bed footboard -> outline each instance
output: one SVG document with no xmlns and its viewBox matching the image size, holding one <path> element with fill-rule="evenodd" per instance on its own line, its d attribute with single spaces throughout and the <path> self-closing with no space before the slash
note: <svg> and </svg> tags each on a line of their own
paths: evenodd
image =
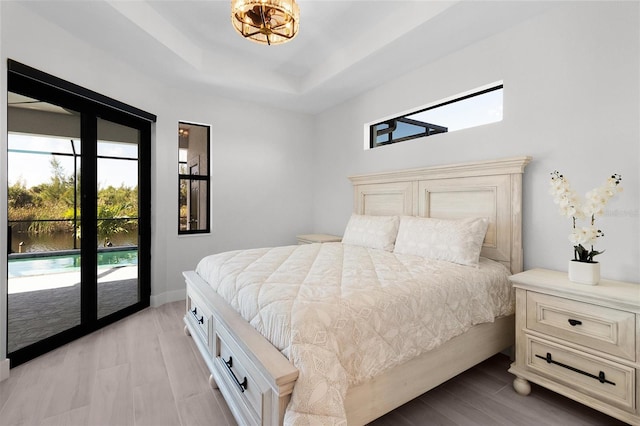
<svg viewBox="0 0 640 426">
<path fill-rule="evenodd" d="M 183 272 L 187 287 L 186 312 L 184 319 L 186 329 L 193 338 L 215 382 L 228 404 L 237 422 L 244 425 L 275 425 L 282 424 L 285 410 L 298 375 L 298 370 L 273 346 L 232 309 L 226 303 L 216 292 L 193 271 Z"/>
<path fill-rule="evenodd" d="M 515 325 L 514 314 L 505 317 L 497 318 L 495 322 L 478 324 L 463 334 L 454 338 L 435 349 L 387 371 L 373 379 L 348 390 L 345 405 L 349 425 L 359 425 L 366 424 L 439 385 L 499 352 L 508 348 L 514 344 L 515 334 Z"/>
</svg>

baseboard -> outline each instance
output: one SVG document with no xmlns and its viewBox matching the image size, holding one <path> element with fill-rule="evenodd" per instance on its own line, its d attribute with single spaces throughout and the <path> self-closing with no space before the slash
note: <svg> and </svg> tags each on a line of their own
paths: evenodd
<svg viewBox="0 0 640 426">
<path fill-rule="evenodd" d="M 509 357 L 512 362 L 515 361 L 515 345 L 513 345 L 506 348 L 501 352 L 501 353 Z"/>
<path fill-rule="evenodd" d="M 150 295 L 150 307 L 158 307 L 164 304 L 176 301 L 183 300 L 186 298 L 186 289 L 177 290 L 161 293 L 157 295 Z"/>
<path fill-rule="evenodd" d="M 8 359 L 3 360 L 5 361 L 0 362 L 0 382 L 1 382 L 9 378 L 10 372 L 10 360 Z"/>
</svg>

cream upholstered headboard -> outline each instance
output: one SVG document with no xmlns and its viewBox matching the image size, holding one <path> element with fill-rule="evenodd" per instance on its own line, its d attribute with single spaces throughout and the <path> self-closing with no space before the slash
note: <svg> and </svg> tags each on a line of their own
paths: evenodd
<svg viewBox="0 0 640 426">
<path fill-rule="evenodd" d="M 531 161 L 531 157 L 524 156 L 489 161 L 475 162 L 351 176 L 349 177 L 354 187 L 354 212 L 358 214 L 377 215 L 404 215 L 452 219 L 468 217 L 488 217 L 490 223 L 480 255 L 504 263 L 514 274 L 523 270 L 522 235 L 522 176 L 525 166 Z"/>
</svg>

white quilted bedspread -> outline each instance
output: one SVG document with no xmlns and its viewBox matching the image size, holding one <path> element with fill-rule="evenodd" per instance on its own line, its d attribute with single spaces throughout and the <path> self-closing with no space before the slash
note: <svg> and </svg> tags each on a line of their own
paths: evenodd
<svg viewBox="0 0 640 426">
<path fill-rule="evenodd" d="M 221 296 L 289 359 L 300 371 L 285 418 L 285 425 L 347 424 L 343 401 L 348 387 L 373 377 L 385 370 L 432 349 L 479 323 L 492 322 L 495 317 L 513 313 L 513 295 L 508 280 L 509 272 L 503 265 L 481 258 L 479 268 L 339 243 L 325 243 L 227 252 L 204 257 L 195 269 Z"/>
</svg>

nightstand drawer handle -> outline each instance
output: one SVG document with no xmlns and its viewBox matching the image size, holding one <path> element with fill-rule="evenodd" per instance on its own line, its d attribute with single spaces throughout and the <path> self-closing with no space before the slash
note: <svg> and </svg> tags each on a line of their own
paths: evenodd
<svg viewBox="0 0 640 426">
<path fill-rule="evenodd" d="M 569 322 L 571 326 L 582 325 L 582 322 L 579 320 L 572 319 L 568 319 L 568 323 Z"/>
<path fill-rule="evenodd" d="M 547 352 L 546 357 L 536 354 L 535 356 L 541 359 L 546 360 L 547 363 L 551 364 L 555 364 L 562 367 L 578 373 L 579 373 L 597 380 L 601 383 L 607 383 L 615 386 L 615 383 L 608 380 L 606 380 L 605 373 L 601 370 L 597 376 L 592 374 L 568 365 L 559 362 L 552 359 L 552 355 Z"/>
</svg>

